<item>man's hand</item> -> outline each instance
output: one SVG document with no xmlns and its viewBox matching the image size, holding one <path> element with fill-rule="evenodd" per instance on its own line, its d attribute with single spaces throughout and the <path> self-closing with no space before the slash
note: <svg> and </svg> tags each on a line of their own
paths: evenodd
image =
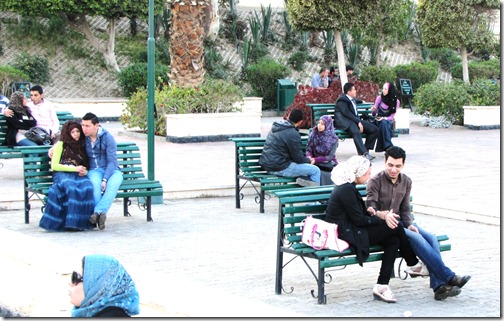
<svg viewBox="0 0 504 321">
<path fill-rule="evenodd" d="M 401 217 L 397 214 L 393 213 L 393 211 L 391 210 L 389 211 L 377 211 L 376 214 L 379 218 L 381 216 L 382 218 L 391 229 L 395 229 L 398 225 L 398 218 Z"/>
<path fill-rule="evenodd" d="M 80 165 L 76 167 L 76 171 L 81 177 L 86 175 L 87 173 L 87 171 L 85 167 L 81 165 Z"/>
<path fill-rule="evenodd" d="M 408 229 L 414 232 L 419 233 L 419 231 L 417 227 L 412 224 L 412 225 L 409 226 Z"/>
<path fill-rule="evenodd" d="M 367 210 L 368 213 L 372 216 L 376 215 L 376 212 L 374 208 L 372 207 L 368 207 Z"/>
<path fill-rule="evenodd" d="M 101 190 L 102 194 L 104 193 L 107 185 L 107 182 L 106 181 L 102 181 L 102 186 Z"/>
<path fill-rule="evenodd" d="M 48 155 L 50 159 L 51 157 L 51 160 L 54 152 L 54 147 L 52 147 L 48 150 Z"/>
<path fill-rule="evenodd" d="M 13 117 L 14 113 L 11 109 L 5 108 L 3 110 L 3 114 L 7 117 Z"/>
<path fill-rule="evenodd" d="M 360 134 L 361 133 L 363 133 L 364 129 L 362 124 L 360 121 L 358 124 Z"/>
<path fill-rule="evenodd" d="M 310 164 L 314 165 L 315 163 L 315 158 L 309 157 L 308 157 L 310 160 Z"/>
</svg>

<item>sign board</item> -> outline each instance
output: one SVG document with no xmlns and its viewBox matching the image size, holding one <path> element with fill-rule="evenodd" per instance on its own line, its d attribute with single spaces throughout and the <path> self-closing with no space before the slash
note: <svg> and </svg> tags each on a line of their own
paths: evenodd
<svg viewBox="0 0 504 321">
<path fill-rule="evenodd" d="M 410 79 L 399 79 L 399 83 L 401 91 L 401 95 L 404 96 L 413 96 L 413 90 L 412 86 L 411 81 Z"/>
</svg>

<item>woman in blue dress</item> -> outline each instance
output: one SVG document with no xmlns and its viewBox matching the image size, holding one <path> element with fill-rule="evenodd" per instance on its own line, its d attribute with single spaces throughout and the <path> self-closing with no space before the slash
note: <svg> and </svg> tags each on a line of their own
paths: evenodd
<svg viewBox="0 0 504 321">
<path fill-rule="evenodd" d="M 81 125 L 74 121 L 68 121 L 62 127 L 60 141 L 55 144 L 54 151 L 51 162 L 51 167 L 53 171 L 53 184 L 49 190 L 48 196 L 43 215 L 40 221 L 39 226 L 47 230 L 54 231 L 61 231 L 68 230 L 75 231 L 92 229 L 94 226 L 89 222 L 89 218 L 94 209 L 93 187 L 91 182 L 87 176 L 89 165 L 89 160 L 86 151 L 84 136 Z"/>
</svg>

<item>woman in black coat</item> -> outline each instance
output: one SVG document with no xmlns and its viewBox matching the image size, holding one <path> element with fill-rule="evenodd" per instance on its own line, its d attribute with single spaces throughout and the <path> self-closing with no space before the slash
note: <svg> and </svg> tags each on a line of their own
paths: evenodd
<svg viewBox="0 0 504 321">
<path fill-rule="evenodd" d="M 24 134 L 32 127 L 36 126 L 37 122 L 33 117 L 28 107 L 26 107 L 27 101 L 24 93 L 17 91 L 12 94 L 9 107 L 15 114 L 11 117 L 5 117 L 8 125 L 4 144 L 10 146 L 35 146 L 38 144 L 26 138 Z"/>
<path fill-rule="evenodd" d="M 370 215 L 367 211 L 365 204 L 355 185 L 360 184 L 365 184 L 369 178 L 371 171 L 371 162 L 363 156 L 353 156 L 347 162 L 340 164 L 333 170 L 331 178 L 335 184 L 328 203 L 325 220 L 338 225 L 338 236 L 349 243 L 351 248 L 356 253 L 360 266 L 369 256 L 369 245 L 374 244 L 381 244 L 384 249 L 380 271 L 377 282 L 373 289 L 374 299 L 380 299 L 386 302 L 392 303 L 397 301 L 388 284 L 392 273 L 397 252 L 399 249 L 408 266 L 415 267 L 419 264 L 423 264 L 417 258 L 410 245 L 403 228 L 395 223 L 392 217 L 400 218 L 397 214 L 390 211 L 377 211 L 376 215 Z"/>
</svg>

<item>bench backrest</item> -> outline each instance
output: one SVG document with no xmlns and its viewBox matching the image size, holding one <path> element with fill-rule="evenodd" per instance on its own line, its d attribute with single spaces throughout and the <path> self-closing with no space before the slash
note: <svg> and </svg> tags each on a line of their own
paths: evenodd
<svg viewBox="0 0 504 321">
<path fill-rule="evenodd" d="M 8 125 L 4 115 L 0 113 L 0 145 L 1 145 L 5 142 L 7 129 Z M 74 120 L 74 117 L 70 112 L 66 111 L 58 111 L 57 114 L 60 125 L 60 131 L 62 126 L 66 121 L 70 120 Z"/>
<path fill-rule="evenodd" d="M 47 195 L 49 187 L 52 185 L 52 177 L 53 171 L 51 170 L 50 159 L 46 153 L 51 146 L 31 146 L 29 147 L 15 147 L 15 149 L 20 150 L 23 155 L 24 169 L 24 173 L 26 184 L 32 189 L 41 191 Z M 133 179 L 145 178 L 142 168 L 139 149 L 136 143 L 126 142 L 117 143 L 117 159 L 125 181 Z"/>
<path fill-rule="evenodd" d="M 314 126 L 321 116 L 328 115 L 334 118 L 334 110 L 335 104 L 333 103 L 331 104 L 306 104 L 311 108 L 312 112 L 312 122 Z M 362 103 L 357 105 L 357 110 L 359 115 L 364 115 L 364 114 L 368 115 L 372 113 L 371 108 L 374 105 L 370 103 Z"/>
</svg>

